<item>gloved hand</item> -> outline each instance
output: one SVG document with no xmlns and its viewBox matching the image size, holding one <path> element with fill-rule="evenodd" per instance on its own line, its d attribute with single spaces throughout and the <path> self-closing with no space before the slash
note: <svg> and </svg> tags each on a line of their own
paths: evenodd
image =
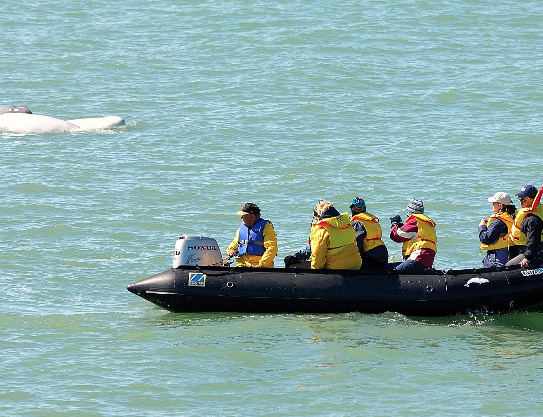
<svg viewBox="0 0 543 417">
<path fill-rule="evenodd" d="M 284 259 L 285 268 L 288 268 L 293 264 L 298 262 L 295 256 L 293 255 L 287 255 Z"/>
<path fill-rule="evenodd" d="M 401 219 L 400 215 L 396 215 L 392 217 L 390 217 L 391 225 L 391 227 L 396 225 L 396 226 L 400 227 L 403 226 L 403 223 Z"/>
</svg>

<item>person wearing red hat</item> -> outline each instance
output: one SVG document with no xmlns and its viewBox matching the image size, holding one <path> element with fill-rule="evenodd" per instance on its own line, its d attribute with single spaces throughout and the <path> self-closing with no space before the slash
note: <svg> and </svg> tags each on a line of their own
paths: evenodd
<svg viewBox="0 0 543 417">
<path fill-rule="evenodd" d="M 543 244 L 542 240 L 543 228 L 543 207 L 540 203 L 543 192 L 543 188 L 539 190 L 532 185 L 525 185 L 520 192 L 516 194 L 519 199 L 521 206 L 515 217 L 515 221 L 510 234 L 512 240 L 518 249 L 520 254 L 507 262 L 506 266 L 519 265 L 522 267 L 530 267 L 543 264 Z"/>
<path fill-rule="evenodd" d="M 236 233 L 235 237 L 226 250 L 227 256 L 232 257 L 237 256 L 236 260 L 237 266 L 254 267 L 264 267 L 271 268 L 275 265 L 273 261 L 278 251 L 277 240 L 277 236 L 275 231 L 271 222 L 260 217 L 260 209 L 255 203 L 247 203 L 235 214 L 240 215 L 242 222 Z"/>
</svg>

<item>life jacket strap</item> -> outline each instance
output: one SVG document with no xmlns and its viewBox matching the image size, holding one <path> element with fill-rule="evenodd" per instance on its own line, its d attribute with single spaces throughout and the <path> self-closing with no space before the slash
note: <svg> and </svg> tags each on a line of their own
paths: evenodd
<svg viewBox="0 0 543 417">
<path fill-rule="evenodd" d="M 333 250 L 341 248 L 348 246 L 349 245 L 340 245 L 342 246 L 333 247 L 329 248 L 329 250 Z"/>
<path fill-rule="evenodd" d="M 317 226 L 324 227 L 324 225 L 326 225 L 332 227 L 336 229 L 348 229 L 352 227 L 351 224 L 349 224 L 345 226 L 335 226 L 330 224 L 330 223 L 325 222 L 321 222 L 317 224 Z"/>
<path fill-rule="evenodd" d="M 240 240 L 239 243 L 240 245 L 247 244 L 251 244 L 262 245 L 265 243 L 262 241 L 258 241 L 244 240 Z"/>
</svg>

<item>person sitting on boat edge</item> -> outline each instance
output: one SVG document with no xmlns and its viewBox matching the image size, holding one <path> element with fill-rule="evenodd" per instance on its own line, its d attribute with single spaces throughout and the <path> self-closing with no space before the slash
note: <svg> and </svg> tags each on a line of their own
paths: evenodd
<svg viewBox="0 0 543 417">
<path fill-rule="evenodd" d="M 519 199 L 521 206 L 516 215 L 515 220 L 510 235 L 511 239 L 518 249 L 519 254 L 508 262 L 505 266 L 518 265 L 522 267 L 531 267 L 543 264 L 543 244 L 542 240 L 543 226 L 543 207 L 540 203 L 543 192 L 543 188 L 539 191 L 532 185 L 525 185 L 520 192 L 516 194 Z"/>
<path fill-rule="evenodd" d="M 388 262 L 388 251 L 382 240 L 382 230 L 378 222 L 378 218 L 366 212 L 366 208 L 365 201 L 359 197 L 355 197 L 352 201 L 350 206 L 353 217 L 350 223 L 355 231 L 355 238 L 362 261 L 361 270 L 373 270 L 382 269 Z M 307 262 L 311 257 L 311 239 L 307 246 L 292 255 L 287 255 L 284 260 L 286 268 L 292 267 L 305 268 Z"/>
<path fill-rule="evenodd" d="M 366 211 L 366 205 L 365 200 L 359 197 L 354 197 L 350 206 L 352 216 L 351 225 L 355 231 L 356 235 L 356 243 L 362 259 L 362 265 L 360 269 L 365 271 L 382 269 L 388 264 L 388 251 L 382 239 L 382 229 L 379 223 L 379 219 Z"/>
<path fill-rule="evenodd" d="M 388 264 L 387 269 L 406 270 L 423 270 L 432 268 L 437 248 L 436 223 L 424 214 L 424 207 L 422 199 L 413 198 L 407 206 L 406 213 L 408 217 L 404 225 L 399 215 L 391 217 L 391 227 L 390 238 L 394 241 L 402 244 L 402 254 L 404 262 Z"/>
<path fill-rule="evenodd" d="M 497 192 L 487 200 L 493 205 L 493 214 L 487 219 L 482 219 L 479 224 L 478 231 L 479 238 L 481 245 L 481 250 L 488 251 L 482 262 L 485 268 L 496 267 L 503 267 L 509 259 L 513 258 L 517 253 L 509 234 L 513 225 L 516 208 L 512 203 L 510 195 L 504 192 Z"/>
<path fill-rule="evenodd" d="M 264 267 L 271 268 L 275 265 L 273 261 L 278 251 L 277 240 L 277 236 L 275 231 L 271 222 L 260 217 L 261 210 L 255 203 L 246 203 L 237 214 L 241 216 L 242 222 L 236 233 L 236 235 L 225 251 L 229 257 L 237 256 L 236 260 L 237 266 L 256 267 Z"/>
<path fill-rule="evenodd" d="M 356 270 L 360 269 L 362 262 L 356 243 L 356 234 L 350 223 L 350 218 L 348 213 L 340 213 L 333 207 L 333 203 L 325 200 L 320 200 L 314 208 L 314 215 L 316 219 L 312 226 L 310 235 L 311 253 L 311 269 L 351 269 Z"/>
</svg>

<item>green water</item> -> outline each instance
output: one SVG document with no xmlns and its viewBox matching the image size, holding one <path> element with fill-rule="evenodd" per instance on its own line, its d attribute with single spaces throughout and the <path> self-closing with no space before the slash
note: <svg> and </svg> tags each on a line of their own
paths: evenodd
<svg viewBox="0 0 543 417">
<path fill-rule="evenodd" d="M 0 273 L 0 414 L 8 416 L 175 416 L 217 415 L 526 416 L 542 415 L 542 313 L 424 319 L 393 314 L 302 315 L 170 314 L 127 292 L 126 285 L 170 267 L 175 240 L 183 233 L 214 237 L 224 251 L 239 224 L 235 211 L 248 201 L 257 202 L 278 233 L 279 254 L 275 262 L 306 244 L 314 202 L 325 197 L 345 212 L 355 194 L 363 197 L 387 230 L 389 216 L 403 213 L 411 197 L 423 198 L 427 214 L 438 223 L 437 269 L 479 267 L 477 224 L 492 211 L 486 199 L 497 191 L 516 192 L 527 183 L 542 187 L 543 125 L 543 60 L 540 50 L 543 27 L 543 8 L 539 1 L 319 1 L 175 1 L 87 1 L 24 3 L 0 1 L 0 105 L 25 105 L 36 113 L 64 119 L 117 115 L 126 119 L 126 128 L 104 132 L 21 135 L 0 133 Z M 385 238 L 392 260 L 400 260 L 400 246 Z"/>
</svg>

